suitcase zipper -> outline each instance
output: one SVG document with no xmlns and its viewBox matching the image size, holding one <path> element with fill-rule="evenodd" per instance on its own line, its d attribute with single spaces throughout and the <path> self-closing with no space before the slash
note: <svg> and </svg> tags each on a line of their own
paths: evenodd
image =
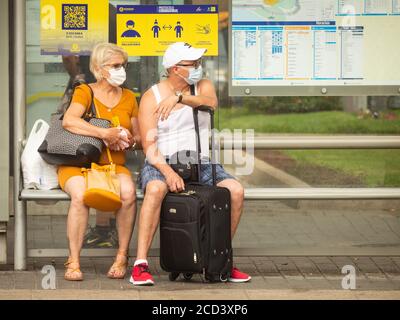
<svg viewBox="0 0 400 320">
<path fill-rule="evenodd" d="M 192 195 L 196 194 L 196 191 L 192 190 L 190 190 L 186 192 L 177 193 L 176 195 Z"/>
</svg>

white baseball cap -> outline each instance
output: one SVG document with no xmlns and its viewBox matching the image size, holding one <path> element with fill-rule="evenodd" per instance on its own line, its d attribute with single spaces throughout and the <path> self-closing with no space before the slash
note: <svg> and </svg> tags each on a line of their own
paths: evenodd
<svg viewBox="0 0 400 320">
<path fill-rule="evenodd" d="M 208 49 L 202 48 L 193 48 L 190 44 L 183 42 L 177 42 L 170 45 L 167 49 L 164 54 L 163 61 L 163 66 L 167 69 L 175 65 L 181 61 L 184 60 L 194 61 L 200 59 Z"/>
</svg>

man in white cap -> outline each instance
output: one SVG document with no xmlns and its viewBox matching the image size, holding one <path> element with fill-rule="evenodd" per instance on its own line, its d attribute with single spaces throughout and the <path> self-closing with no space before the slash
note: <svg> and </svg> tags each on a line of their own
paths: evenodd
<svg viewBox="0 0 400 320">
<path fill-rule="evenodd" d="M 193 108 L 202 105 L 207 105 L 215 109 L 218 103 L 215 89 L 211 81 L 202 77 L 201 59 L 207 49 L 195 48 L 186 43 L 178 42 L 169 46 L 163 57 L 163 65 L 167 73 L 167 78 L 152 86 L 141 98 L 139 110 L 139 123 L 143 149 L 146 155 L 146 161 L 140 175 L 141 186 L 145 194 L 140 214 L 138 238 L 137 258 L 134 265 L 130 282 L 136 285 L 153 285 L 154 281 L 149 271 L 147 257 L 153 238 L 159 222 L 161 205 L 164 197 L 168 191 L 177 192 L 184 190 L 184 181 L 170 166 L 165 159 L 181 150 L 194 150 L 196 143 L 196 138 L 193 117 Z M 222 165 L 216 164 L 216 181 L 218 186 L 229 188 L 231 195 L 231 234 L 234 235 L 239 222 L 243 206 L 244 191 L 242 185 L 223 169 Z M 205 139 L 201 137 L 201 155 L 207 159 L 208 163 L 201 165 L 201 183 L 212 185 L 211 165 L 209 161 L 208 132 L 209 116 L 204 113 L 199 113 L 199 125 L 201 134 L 206 133 Z M 234 282 L 247 282 L 252 278 L 234 267 L 228 280 Z M 195 86 L 195 95 L 191 95 L 190 84 Z"/>
</svg>

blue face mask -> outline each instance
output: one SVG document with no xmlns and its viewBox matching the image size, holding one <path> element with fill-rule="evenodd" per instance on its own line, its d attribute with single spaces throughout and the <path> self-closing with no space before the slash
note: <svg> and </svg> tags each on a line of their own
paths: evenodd
<svg viewBox="0 0 400 320">
<path fill-rule="evenodd" d="M 191 85 L 195 84 L 201 80 L 203 76 L 203 71 L 201 66 L 200 65 L 197 69 L 193 68 L 190 68 L 189 71 L 189 75 L 187 78 L 181 77 L 190 85 Z"/>
</svg>

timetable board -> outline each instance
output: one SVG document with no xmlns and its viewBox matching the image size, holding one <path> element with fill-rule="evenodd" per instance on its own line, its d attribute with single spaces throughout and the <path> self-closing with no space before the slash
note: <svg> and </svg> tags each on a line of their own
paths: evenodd
<svg viewBox="0 0 400 320">
<path fill-rule="evenodd" d="M 230 29 L 230 95 L 388 95 L 400 94 L 400 0 L 233 0 L 231 4 Z"/>
</svg>

